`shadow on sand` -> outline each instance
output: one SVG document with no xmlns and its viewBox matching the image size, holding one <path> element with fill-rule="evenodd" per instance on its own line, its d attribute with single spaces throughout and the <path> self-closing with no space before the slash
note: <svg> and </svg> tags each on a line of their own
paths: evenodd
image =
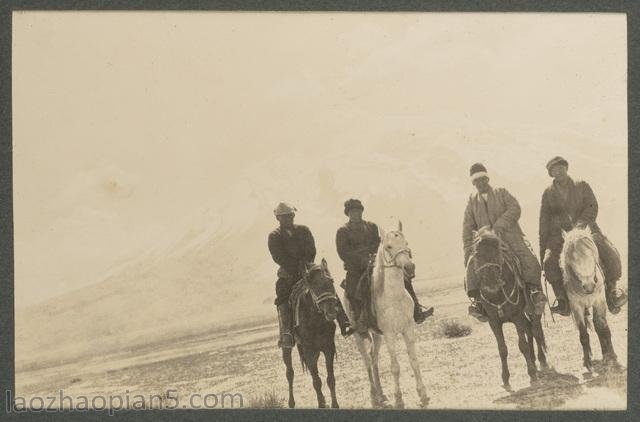
<svg viewBox="0 0 640 422">
<path fill-rule="evenodd" d="M 550 369 L 545 371 L 539 372 L 539 380 L 530 386 L 514 392 L 509 395 L 494 400 L 494 404 L 501 404 L 516 405 L 516 409 L 520 410 L 535 409 L 546 409 L 557 408 L 563 404 L 568 400 L 579 396 L 583 389 L 579 378 L 570 374 L 563 374 L 558 372 L 554 369 Z"/>
<path fill-rule="evenodd" d="M 560 407 L 569 400 L 576 398 L 583 394 L 585 388 L 603 387 L 615 390 L 626 396 L 627 388 L 626 369 L 618 364 L 606 364 L 601 361 L 593 361 L 593 372 L 583 374 L 584 381 L 571 374 L 563 374 L 551 369 L 539 373 L 539 381 L 530 386 L 514 392 L 507 396 L 501 397 L 495 400 L 494 404 L 502 404 L 515 405 L 518 410 L 537 409 L 552 409 Z"/>
</svg>

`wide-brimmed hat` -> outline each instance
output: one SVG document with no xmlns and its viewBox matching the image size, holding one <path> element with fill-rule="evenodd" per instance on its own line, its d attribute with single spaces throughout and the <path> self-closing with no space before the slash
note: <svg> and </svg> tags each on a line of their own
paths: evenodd
<svg viewBox="0 0 640 422">
<path fill-rule="evenodd" d="M 546 168 L 548 172 L 549 176 L 551 176 L 551 170 L 554 166 L 558 164 L 562 164 L 566 166 L 568 168 L 569 165 L 567 160 L 560 156 L 557 156 L 553 158 L 546 164 Z"/>
<path fill-rule="evenodd" d="M 359 199 L 350 199 L 344 202 L 344 214 L 348 216 L 348 212 L 352 209 L 357 209 L 364 210 L 364 207 Z"/>
<path fill-rule="evenodd" d="M 297 210 L 296 208 L 286 203 L 282 202 L 277 205 L 277 206 L 274 210 L 274 215 L 277 216 L 283 215 L 294 214 Z"/>
</svg>

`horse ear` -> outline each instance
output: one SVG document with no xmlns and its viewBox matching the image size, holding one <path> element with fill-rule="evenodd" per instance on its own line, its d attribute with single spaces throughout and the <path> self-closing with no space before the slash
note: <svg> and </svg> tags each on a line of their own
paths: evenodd
<svg viewBox="0 0 640 422">
<path fill-rule="evenodd" d="M 588 225 L 586 225 L 585 228 L 586 232 L 590 235 L 592 235 L 592 231 L 590 226 Z"/>
<path fill-rule="evenodd" d="M 562 238 L 565 239 L 566 239 L 567 233 L 564 229 L 561 229 Z"/>
<path fill-rule="evenodd" d="M 324 259 L 326 258 L 322 258 L 321 262 L 321 266 L 324 271 L 328 270 L 328 265 L 326 260 Z"/>
<path fill-rule="evenodd" d="M 402 232 L 402 223 L 399 219 L 398 224 L 398 231 L 401 232 Z"/>
</svg>

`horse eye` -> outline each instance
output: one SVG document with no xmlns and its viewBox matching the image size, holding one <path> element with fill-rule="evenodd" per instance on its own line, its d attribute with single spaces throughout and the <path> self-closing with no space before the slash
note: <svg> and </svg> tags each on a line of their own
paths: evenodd
<svg viewBox="0 0 640 422">
<path fill-rule="evenodd" d="M 392 247 L 393 246 L 389 245 L 385 247 L 388 249 L 391 249 Z"/>
</svg>

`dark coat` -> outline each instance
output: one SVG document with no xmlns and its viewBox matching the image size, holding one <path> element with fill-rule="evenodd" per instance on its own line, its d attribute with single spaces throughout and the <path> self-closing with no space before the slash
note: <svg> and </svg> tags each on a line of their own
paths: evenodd
<svg viewBox="0 0 640 422">
<path fill-rule="evenodd" d="M 473 240 L 473 231 L 478 231 L 482 226 L 487 226 L 500 233 L 504 241 L 511 245 L 522 243 L 524 235 L 522 230 L 518 222 L 521 214 L 521 209 L 517 200 L 505 188 L 492 188 L 488 193 L 486 204 L 480 193 L 476 192 L 470 195 L 464 214 L 462 235 L 464 252 L 465 266 L 472 250 Z"/>
<path fill-rule="evenodd" d="M 313 263 L 316 255 L 316 251 L 314 239 L 311 232 L 308 227 L 301 225 L 294 225 L 290 232 L 283 230 L 279 227 L 270 233 L 268 237 L 268 244 L 269 250 L 273 259 L 280 267 L 279 276 L 284 275 L 281 270 L 285 270 L 287 277 L 300 276 L 304 264 Z"/>
<path fill-rule="evenodd" d="M 542 257 L 547 248 L 551 249 L 554 243 L 562 243 L 561 230 L 569 231 L 576 225 L 588 225 L 593 233 L 601 233 L 600 229 L 596 222 L 598 211 L 598 202 L 589 184 L 583 181 L 573 181 L 570 177 L 565 198 L 562 194 L 556 181 L 544 191 L 542 196 L 539 229 L 540 251 Z"/>
<path fill-rule="evenodd" d="M 349 272 L 361 273 L 366 270 L 370 254 L 375 254 L 381 241 L 377 225 L 371 222 L 363 221 L 362 225 L 348 222 L 343 226 L 338 229 L 336 236 L 336 243 L 338 255 L 344 263 L 344 268 Z"/>
</svg>

